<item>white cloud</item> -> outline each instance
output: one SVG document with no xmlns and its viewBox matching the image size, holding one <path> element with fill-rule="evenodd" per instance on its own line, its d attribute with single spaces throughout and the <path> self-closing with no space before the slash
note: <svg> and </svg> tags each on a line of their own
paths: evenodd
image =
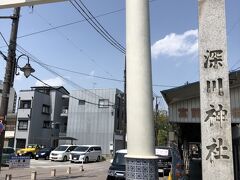
<svg viewBox="0 0 240 180">
<path fill-rule="evenodd" d="M 188 31 L 187 31 L 182 34 L 178 34 L 172 33 L 168 35 L 167 34 L 164 38 L 157 41 L 152 45 L 151 49 L 152 53 L 152 57 L 155 58 L 159 57 L 161 55 L 173 56 L 177 57 L 189 55 L 193 55 L 197 53 L 198 49 L 198 30 L 190 30 Z"/>
<path fill-rule="evenodd" d="M 52 86 L 63 86 L 64 85 L 64 81 L 59 77 L 55 77 L 57 78 L 46 79 L 48 80 L 44 80 L 42 81 L 49 85 Z M 46 85 L 39 81 L 38 80 L 35 84 L 35 86 L 46 86 Z"/>
</svg>

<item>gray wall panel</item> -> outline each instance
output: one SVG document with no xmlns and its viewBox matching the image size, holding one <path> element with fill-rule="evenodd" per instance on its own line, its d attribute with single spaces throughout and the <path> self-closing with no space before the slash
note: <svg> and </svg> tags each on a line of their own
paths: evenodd
<svg viewBox="0 0 240 180">
<path fill-rule="evenodd" d="M 102 146 L 103 154 L 110 155 L 109 147 L 109 143 L 113 141 L 114 127 L 115 116 L 114 110 L 111 106 L 106 108 L 100 108 L 96 105 L 86 103 L 85 105 L 79 105 L 77 99 L 70 98 L 69 105 L 68 126 L 67 131 L 67 135 L 78 139 L 75 143 L 78 144 L 97 144 Z M 115 104 L 116 89 L 97 89 L 95 90 L 89 90 L 93 93 L 85 90 L 73 91 L 71 93 L 72 96 L 77 97 L 84 100 L 98 104 L 99 99 L 109 99 L 110 104 Z"/>
</svg>

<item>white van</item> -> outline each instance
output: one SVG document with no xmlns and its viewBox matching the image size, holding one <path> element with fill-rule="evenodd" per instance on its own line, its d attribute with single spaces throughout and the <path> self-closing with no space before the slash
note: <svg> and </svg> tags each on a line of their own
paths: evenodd
<svg viewBox="0 0 240 180">
<path fill-rule="evenodd" d="M 74 150 L 77 146 L 78 145 L 61 145 L 59 146 L 50 153 L 50 155 L 49 159 L 52 161 L 56 160 L 57 161 L 65 161 L 69 160 L 69 156 L 70 152 Z"/>
<path fill-rule="evenodd" d="M 84 162 L 86 163 L 90 161 L 100 161 L 102 158 L 102 153 L 101 146 L 97 145 L 80 145 L 70 153 L 70 161 L 71 163 L 76 162 Z"/>
</svg>

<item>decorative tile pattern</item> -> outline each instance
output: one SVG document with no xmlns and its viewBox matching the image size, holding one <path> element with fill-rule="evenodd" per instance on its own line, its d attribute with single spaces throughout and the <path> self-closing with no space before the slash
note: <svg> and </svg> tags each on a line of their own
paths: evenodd
<svg viewBox="0 0 240 180">
<path fill-rule="evenodd" d="M 158 180 L 158 175 L 157 160 L 153 159 L 140 159 L 130 158 L 126 158 L 126 179 L 129 180 Z"/>
</svg>

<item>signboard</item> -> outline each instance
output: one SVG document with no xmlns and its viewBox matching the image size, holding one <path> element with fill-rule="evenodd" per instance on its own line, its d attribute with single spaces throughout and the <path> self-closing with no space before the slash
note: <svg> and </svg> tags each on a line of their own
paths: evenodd
<svg viewBox="0 0 240 180">
<path fill-rule="evenodd" d="M 0 0 L 0 9 L 7 8 L 11 8 L 25 6 L 30 6 L 39 4 L 43 4 L 56 2 L 65 1 L 63 0 Z"/>
<path fill-rule="evenodd" d="M 10 156 L 9 163 L 9 168 L 29 168 L 30 166 L 30 157 L 28 156 L 12 156 L 11 158 Z"/>
<path fill-rule="evenodd" d="M 155 149 L 155 151 L 156 155 L 163 156 L 168 156 L 169 152 L 169 150 L 167 149 Z"/>
</svg>

